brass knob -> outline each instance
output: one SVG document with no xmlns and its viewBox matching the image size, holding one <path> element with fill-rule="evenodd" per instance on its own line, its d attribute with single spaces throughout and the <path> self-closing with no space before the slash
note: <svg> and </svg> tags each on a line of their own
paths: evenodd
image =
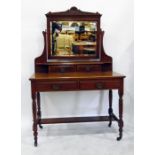
<svg viewBox="0 0 155 155">
<path fill-rule="evenodd" d="M 96 83 L 96 88 L 98 89 L 102 89 L 103 87 L 103 83 Z"/>
<path fill-rule="evenodd" d="M 86 66 L 86 71 L 90 71 L 91 67 L 90 66 Z"/>
<path fill-rule="evenodd" d="M 57 90 L 61 89 L 60 88 L 60 85 L 53 84 L 52 87 L 52 89 Z"/>
<path fill-rule="evenodd" d="M 60 71 L 62 73 L 66 72 L 65 71 L 65 68 L 61 68 Z"/>
</svg>

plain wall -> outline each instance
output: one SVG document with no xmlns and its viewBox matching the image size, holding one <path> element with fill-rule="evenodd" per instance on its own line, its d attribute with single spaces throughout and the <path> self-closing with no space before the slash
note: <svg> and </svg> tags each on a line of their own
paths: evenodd
<svg viewBox="0 0 155 155">
<path fill-rule="evenodd" d="M 83 11 L 98 12 L 102 14 L 101 23 L 101 28 L 105 31 L 104 42 L 104 47 L 107 54 L 113 57 L 113 70 L 117 72 L 123 73 L 126 77 L 125 82 L 124 106 L 124 110 L 125 124 L 133 122 L 134 87 L 133 80 L 133 13 L 133 5 L 131 0 L 64 0 L 22 0 L 22 70 L 21 75 L 22 89 L 22 98 L 21 102 L 22 106 L 22 127 L 26 129 L 26 128 L 31 129 L 32 123 L 31 89 L 30 85 L 29 78 L 34 72 L 34 59 L 42 53 L 44 44 L 43 45 L 43 40 L 42 31 L 46 29 L 46 21 L 45 14 L 50 11 L 63 11 L 68 9 L 73 6 L 75 6 Z M 51 117 L 50 116 L 56 117 L 67 116 L 96 115 L 107 114 L 108 110 L 108 91 L 74 91 L 72 92 L 59 92 L 41 93 L 42 108 L 42 112 L 43 116 Z M 114 111 L 118 114 L 118 95 L 117 91 L 114 91 L 113 96 Z"/>
</svg>

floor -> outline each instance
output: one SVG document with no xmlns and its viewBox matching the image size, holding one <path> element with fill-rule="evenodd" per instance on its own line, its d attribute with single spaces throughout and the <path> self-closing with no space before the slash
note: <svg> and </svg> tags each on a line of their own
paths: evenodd
<svg viewBox="0 0 155 155">
<path fill-rule="evenodd" d="M 116 122 L 113 122 L 113 124 L 111 128 L 108 127 L 108 123 L 106 122 L 93 122 L 89 123 L 76 123 L 66 124 L 48 125 L 44 125 L 44 129 L 39 129 L 38 136 L 39 134 L 38 143 L 38 147 L 34 147 L 33 144 L 33 140 L 32 133 L 31 129 L 26 129 L 22 130 L 22 155 L 133 155 L 134 153 L 133 154 L 134 147 L 133 126 L 130 122 L 126 122 L 124 130 L 124 136 L 122 140 L 118 142 L 117 140 L 116 142 L 116 138 L 118 135 L 118 126 Z"/>
</svg>

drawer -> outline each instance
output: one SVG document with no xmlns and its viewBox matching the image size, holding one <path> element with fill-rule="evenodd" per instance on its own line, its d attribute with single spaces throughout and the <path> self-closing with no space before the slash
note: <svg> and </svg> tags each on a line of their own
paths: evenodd
<svg viewBox="0 0 155 155">
<path fill-rule="evenodd" d="M 101 65 L 78 65 L 77 67 L 77 71 L 84 72 L 90 72 L 97 71 L 101 71 L 102 67 L 101 69 Z"/>
<path fill-rule="evenodd" d="M 49 66 L 48 71 L 50 72 L 48 73 L 53 72 L 61 73 L 70 72 L 75 72 L 76 71 L 76 67 L 73 65 L 60 65 L 56 66 Z"/>
<path fill-rule="evenodd" d="M 78 86 L 76 81 L 55 81 L 51 82 L 40 82 L 36 84 L 36 90 L 41 91 L 59 91 L 64 90 L 62 91 L 67 90 L 77 90 Z"/>
<path fill-rule="evenodd" d="M 118 80 L 88 80 L 86 81 L 85 79 L 84 81 L 80 81 L 80 89 L 84 90 L 88 90 L 91 89 L 89 90 L 93 89 L 96 90 L 96 89 L 100 90 L 98 89 L 115 89 L 119 88 L 120 84 Z"/>
</svg>

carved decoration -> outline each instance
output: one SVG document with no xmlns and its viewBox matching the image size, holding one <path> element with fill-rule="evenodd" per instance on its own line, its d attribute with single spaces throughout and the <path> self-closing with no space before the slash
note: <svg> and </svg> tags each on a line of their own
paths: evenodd
<svg viewBox="0 0 155 155">
<path fill-rule="evenodd" d="M 61 15 L 59 16 L 64 15 L 87 15 L 85 16 L 90 15 L 100 16 L 102 15 L 97 12 L 95 13 L 90 12 L 82 11 L 76 7 L 72 6 L 74 7 L 72 7 L 69 9 L 65 11 L 61 12 L 48 12 L 46 15 L 46 17 L 49 17 L 55 15 Z"/>
</svg>

